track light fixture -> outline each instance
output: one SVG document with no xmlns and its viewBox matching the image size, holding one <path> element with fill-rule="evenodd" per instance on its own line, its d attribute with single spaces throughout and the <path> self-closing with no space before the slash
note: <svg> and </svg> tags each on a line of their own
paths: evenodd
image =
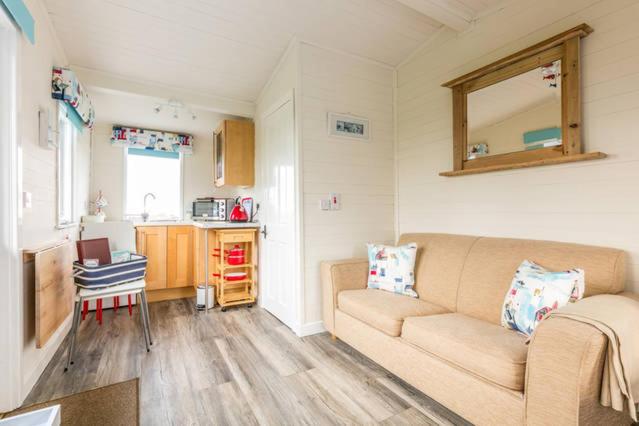
<svg viewBox="0 0 639 426">
<path fill-rule="evenodd" d="M 187 112 L 191 117 L 192 120 L 196 120 L 197 116 L 191 109 L 182 102 L 176 99 L 171 98 L 166 102 L 158 104 L 154 107 L 154 111 L 157 115 L 166 108 L 172 111 L 172 115 L 174 119 L 178 119 L 182 110 Z"/>
</svg>

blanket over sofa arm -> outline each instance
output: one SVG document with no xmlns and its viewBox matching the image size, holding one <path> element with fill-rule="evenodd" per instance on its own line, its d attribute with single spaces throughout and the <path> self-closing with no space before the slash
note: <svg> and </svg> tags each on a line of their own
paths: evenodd
<svg viewBox="0 0 639 426">
<path fill-rule="evenodd" d="M 615 424 L 630 423 L 630 417 L 636 420 L 636 403 L 639 389 L 639 334 L 636 330 L 639 323 L 639 301 L 620 295 L 598 295 L 589 297 L 552 312 L 538 327 L 531 340 L 526 377 L 526 417 L 529 424 L 542 423 L 546 420 L 561 424 Z M 557 419 L 558 414 L 567 418 Z M 613 407 L 615 411 L 604 407 Z"/>
</svg>

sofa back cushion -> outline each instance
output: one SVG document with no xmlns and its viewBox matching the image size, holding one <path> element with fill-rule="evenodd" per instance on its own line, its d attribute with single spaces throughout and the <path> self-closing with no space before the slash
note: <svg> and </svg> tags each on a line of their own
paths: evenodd
<svg viewBox="0 0 639 426">
<path fill-rule="evenodd" d="M 439 305 L 453 312 L 456 311 L 458 287 L 465 260 L 473 244 L 477 241 L 478 237 L 470 236 L 443 234 L 415 233 L 413 234 L 403 234 L 400 238 L 398 245 L 402 245 L 414 242 L 417 243 L 417 255 L 415 265 L 415 290 L 421 299 Z"/>
<path fill-rule="evenodd" d="M 481 237 L 474 243 L 467 256 L 460 279 L 456 311 L 480 319 L 499 324 L 501 319 L 501 312 L 505 294 L 511 283 L 518 266 L 525 260 L 529 260 L 553 271 L 561 271 L 573 268 L 579 268 L 585 270 L 585 296 L 623 291 L 625 284 L 625 252 L 615 249 L 566 243 L 531 240 Z M 418 277 L 417 286 L 421 285 Z"/>
</svg>

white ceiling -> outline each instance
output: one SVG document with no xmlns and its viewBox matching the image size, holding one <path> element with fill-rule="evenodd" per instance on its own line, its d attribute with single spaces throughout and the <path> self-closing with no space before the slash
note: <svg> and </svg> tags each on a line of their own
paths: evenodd
<svg viewBox="0 0 639 426">
<path fill-rule="evenodd" d="M 183 89 L 241 101 L 254 101 L 294 36 L 322 46 L 358 55 L 391 66 L 397 66 L 441 27 L 446 18 L 433 19 L 420 11 L 422 4 L 405 6 L 405 0 L 98 0 L 45 0 L 55 29 L 68 56 L 70 65 L 104 72 L 135 81 Z M 503 0 L 415 0 L 422 3 L 444 5 L 446 14 L 466 20 L 498 5 Z M 448 26 L 459 25 L 457 20 Z"/>
</svg>

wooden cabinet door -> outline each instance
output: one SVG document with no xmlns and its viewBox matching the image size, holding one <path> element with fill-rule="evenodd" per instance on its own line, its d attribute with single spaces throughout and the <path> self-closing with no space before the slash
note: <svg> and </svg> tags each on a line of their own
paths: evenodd
<svg viewBox="0 0 639 426">
<path fill-rule="evenodd" d="M 152 290 L 163 289 L 167 287 L 167 226 L 152 227 L 138 227 L 136 235 L 137 237 L 137 252 L 147 257 L 146 290 Z"/>
<path fill-rule="evenodd" d="M 254 167 L 255 131 L 254 122 L 246 120 L 224 120 L 214 134 L 213 162 L 214 184 L 219 187 L 224 185 L 249 187 L 254 185 L 255 175 Z"/>
<path fill-rule="evenodd" d="M 227 185 L 252 187 L 254 184 L 254 136 L 255 133 L 254 122 L 245 120 L 225 120 L 225 156 L 224 160 L 225 170 L 225 176 L 224 183 Z"/>
<path fill-rule="evenodd" d="M 194 238 L 192 226 L 169 226 L 167 234 L 167 288 L 185 287 L 193 285 L 194 278 L 193 267 L 193 254 Z"/>
</svg>

